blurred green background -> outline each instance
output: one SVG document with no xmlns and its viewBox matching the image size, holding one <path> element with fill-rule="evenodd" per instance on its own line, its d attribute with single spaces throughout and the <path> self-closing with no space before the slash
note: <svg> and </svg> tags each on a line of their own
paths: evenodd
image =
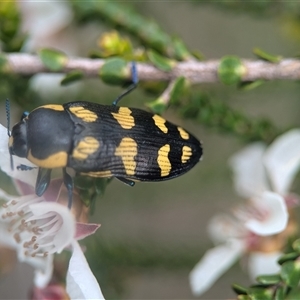
<svg viewBox="0 0 300 300">
<path fill-rule="evenodd" d="M 133 189 L 114 179 L 107 188 L 105 194 L 96 204 L 96 211 L 91 220 L 102 225 L 95 236 L 90 237 L 83 243 L 87 245 L 87 257 L 106 298 L 129 299 L 182 299 L 193 298 L 188 284 L 188 274 L 207 249 L 213 246 L 206 232 L 207 224 L 211 217 L 217 213 L 226 211 L 233 205 L 242 201 L 234 192 L 230 172 L 227 163 L 229 157 L 244 145 L 236 138 L 223 134 L 190 121 L 180 119 L 174 110 L 170 109 L 163 115 L 169 120 L 189 130 L 203 142 L 204 158 L 195 168 L 185 175 L 170 181 L 159 183 L 137 183 Z M 191 1 L 172 2 L 164 1 L 141 1 L 128 4 L 147 17 L 154 19 L 168 34 L 180 36 L 189 48 L 201 51 L 207 59 L 218 59 L 225 55 L 233 54 L 243 58 L 254 58 L 251 50 L 255 47 L 260 47 L 268 52 L 289 57 L 299 54 L 299 37 L 295 32 L 300 29 L 293 14 L 289 11 L 282 13 L 261 13 L 246 9 L 240 11 L 226 6 L 222 9 L 211 0 L 204 4 Z M 251 117 L 267 116 L 280 128 L 299 126 L 299 95 L 300 87 L 298 82 L 269 82 L 256 89 L 247 92 L 220 84 L 207 84 L 196 87 L 195 90 L 207 91 L 216 99 L 221 100 Z M 44 102 L 51 102 L 83 100 L 108 104 L 123 90 L 119 87 L 106 86 L 98 79 L 84 79 L 76 90 L 70 91 L 69 87 L 62 90 L 57 98 L 57 93 L 47 90 Z M 31 269 L 27 266 L 17 266 L 12 273 L 0 279 L 0 299 L 22 298 L 31 281 L 29 276 Z M 199 299 L 224 299 L 235 298 L 230 286 L 234 282 L 248 285 L 250 283 L 239 262 L 231 269 L 205 294 Z M 66 30 L 65 35 L 75 35 L 78 45 L 76 55 L 86 56 L 91 48 L 95 48 L 97 38 L 111 28 L 99 23 L 92 23 Z M 146 101 L 153 100 L 153 96 L 146 94 L 139 88 L 123 100 L 122 105 L 143 108 Z M 13 104 L 14 121 L 18 120 L 22 109 Z M 1 123 L 6 124 L 4 105 L 2 100 Z M 1 89 L 0 99 L 4 100 L 8 95 Z M 19 292 L 13 288 L 17 283 L 19 287 Z"/>
</svg>

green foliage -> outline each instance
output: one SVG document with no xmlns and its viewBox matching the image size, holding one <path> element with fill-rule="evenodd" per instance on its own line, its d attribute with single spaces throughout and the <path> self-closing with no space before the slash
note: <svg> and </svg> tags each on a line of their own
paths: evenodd
<svg viewBox="0 0 300 300">
<path fill-rule="evenodd" d="M 77 175 L 74 179 L 74 185 L 78 192 L 81 200 L 84 204 L 85 206 L 90 207 L 90 215 L 94 214 L 95 209 L 96 201 L 103 197 L 107 186 L 112 180 L 112 178 L 97 178 L 79 175 Z"/>
<path fill-rule="evenodd" d="M 121 4 L 117 2 L 107 1 L 96 1 L 90 0 L 82 2 L 83 1 L 70 0 L 79 19 L 80 20 L 85 22 L 96 19 L 101 21 L 106 20 L 116 27 L 120 27 L 133 35 L 141 41 L 144 45 L 157 51 L 162 55 L 180 60 L 186 60 L 192 58 L 192 56 L 179 38 L 173 38 L 163 31 L 157 23 L 142 16 L 131 7 L 128 5 Z"/>
<path fill-rule="evenodd" d="M 243 75 L 244 75 L 246 70 L 241 61 L 238 57 L 232 56 L 225 56 L 221 61 L 219 66 L 218 73 L 220 79 L 224 84 L 229 85 L 236 84 L 240 82 Z"/>
<path fill-rule="evenodd" d="M 106 21 L 111 28 L 98 41 L 98 49 L 88 51 L 93 58 L 101 58 L 106 61 L 99 70 L 99 76 L 105 83 L 121 85 L 130 81 L 131 76 L 129 64 L 130 60 L 150 63 L 162 71 L 169 72 L 181 61 L 193 61 L 204 58 L 199 51 L 191 52 L 180 37 L 174 37 L 164 31 L 159 24 L 140 14 L 132 6 L 113 1 L 82 1 L 70 0 L 78 22 Z M 259 141 L 270 143 L 285 130 L 280 129 L 268 119 L 256 119 L 231 108 L 229 103 L 221 99 L 215 99 L 210 94 L 196 91 L 184 76 L 173 78 L 171 82 L 154 82 L 148 79 L 139 85 L 146 91 L 151 90 L 156 100 L 146 104 L 155 113 L 162 114 L 170 106 L 183 118 L 187 118 L 214 131 L 233 135 L 244 142 Z M 103 241 L 92 241 L 87 243 L 88 249 L 87 254 L 97 278 L 107 287 L 110 297 L 116 297 L 124 292 L 124 269 L 128 268 L 133 272 L 140 269 L 162 268 L 170 270 L 190 269 L 199 258 L 199 252 L 185 249 L 168 250 L 153 247 L 152 242 L 142 246 L 135 244 L 110 243 Z M 300 298 L 300 292 L 298 288 L 300 277 L 300 241 L 296 240 L 292 245 L 293 251 L 282 256 L 278 261 L 281 266 L 280 274 L 262 275 L 257 278 L 258 284 L 248 288 L 234 284 L 233 288 L 239 300 L 276 300 Z M 30 90 L 29 82 L 30 78 L 10 73 L 6 55 L 0 53 L 0 94 L 11 99 L 22 107 L 33 108 L 42 104 L 40 97 Z M 1 1 L 0 6 L 0 39 L 2 52 L 19 52 L 23 46 L 26 36 L 20 33 L 21 17 L 15 1 Z M 197 0 L 206 4 L 230 9 L 261 14 L 277 14 L 283 11 L 299 15 L 300 3 L 288 1 L 223 1 L 216 2 Z M 255 89 L 265 81 L 241 82 L 246 70 L 238 56 L 224 56 L 221 61 L 218 71 L 219 80 L 226 85 L 234 85 L 245 90 Z M 102 197 L 111 179 L 92 178 L 76 176 L 75 185 L 82 200 L 93 214 L 98 199 Z M 69 59 L 66 55 L 53 49 L 42 49 L 38 54 L 46 67 L 53 72 L 61 72 Z M 255 47 L 253 52 L 258 58 L 277 64 L 282 59 Z M 82 71 L 77 70 L 66 74 L 60 85 L 67 85 L 84 78 Z M 121 29 L 131 37 L 123 36 L 112 28 Z M 90 101 L 90 92 L 87 87 L 83 94 Z"/>
<path fill-rule="evenodd" d="M 41 49 L 38 53 L 39 56 L 41 60 L 48 69 L 52 71 L 59 71 L 63 69 L 67 62 L 67 60 L 68 60 L 66 55 L 60 51 L 59 51 L 52 49 Z"/>
<path fill-rule="evenodd" d="M 15 1 L 0 1 L 0 44 L 2 47 L 3 51 L 8 52 L 19 52 L 25 41 L 26 36 L 20 33 L 21 19 L 20 12 Z"/>
<path fill-rule="evenodd" d="M 232 287 L 236 294 L 237 292 L 238 298 L 236 299 L 266 300 L 270 300 L 299 299 L 300 295 L 299 283 L 300 279 L 300 252 L 299 247 L 300 239 L 293 242 L 293 249 L 295 252 L 288 253 L 281 256 L 278 261 L 280 263 L 281 267 L 279 274 L 275 274 L 261 275 L 256 278 L 258 285 L 254 285 L 248 288 L 235 284 Z"/>
<path fill-rule="evenodd" d="M 129 65 L 126 61 L 120 58 L 111 58 L 106 60 L 105 64 L 101 67 L 99 71 L 99 75 L 103 81 L 109 84 L 114 84 L 118 85 L 120 84 L 124 84 L 124 82 L 129 82 L 131 77 Z"/>
<path fill-rule="evenodd" d="M 66 85 L 79 81 L 77 80 L 81 80 L 83 77 L 84 76 L 82 71 L 78 70 L 79 71 L 74 71 L 70 72 L 67 74 L 66 75 L 61 81 L 61 85 Z"/>
<path fill-rule="evenodd" d="M 218 9 L 225 10 L 229 12 L 239 12 L 245 14 L 251 14 L 257 17 L 258 16 L 264 17 L 267 16 L 280 16 L 284 14 L 293 14 L 299 16 L 300 3 L 297 1 L 281 1 L 271 0 L 249 1 L 229 1 L 225 0 L 219 1 L 194 0 L 193 0 L 191 1 L 200 4 L 210 5 Z"/>
<path fill-rule="evenodd" d="M 266 52 L 259 48 L 254 48 L 253 51 L 254 54 L 259 58 L 263 60 L 268 61 L 272 63 L 278 63 L 283 58 L 280 56 L 276 56 Z"/>
<path fill-rule="evenodd" d="M 161 115 L 167 109 L 167 105 L 163 100 L 162 98 L 161 98 L 156 99 L 156 100 L 146 104 L 150 109 L 152 112 Z"/>
<path fill-rule="evenodd" d="M 229 105 L 222 101 L 214 101 L 205 93 L 198 93 L 191 96 L 187 102 L 181 103 L 177 106 L 180 108 L 180 115 L 185 118 L 192 119 L 208 127 L 216 130 L 220 132 L 232 134 L 245 141 L 245 142 L 256 141 L 262 141 L 269 143 L 277 136 L 281 133 L 272 122 L 266 119 L 252 119 L 241 113 L 232 109 Z"/>
<path fill-rule="evenodd" d="M 151 50 L 147 51 L 148 57 L 151 63 L 159 69 L 167 72 L 172 70 L 172 69 L 175 65 L 175 61 L 173 61 L 164 57 L 155 51 Z"/>
</svg>

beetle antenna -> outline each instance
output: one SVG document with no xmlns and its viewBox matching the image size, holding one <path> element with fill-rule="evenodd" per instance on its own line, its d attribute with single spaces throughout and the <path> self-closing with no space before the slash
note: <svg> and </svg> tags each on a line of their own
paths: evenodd
<svg viewBox="0 0 300 300">
<path fill-rule="evenodd" d="M 11 136 L 10 129 L 10 102 L 8 98 L 6 100 L 6 109 L 7 125 L 7 132 L 9 137 Z"/>
<path fill-rule="evenodd" d="M 11 137 L 10 126 L 10 102 L 8 98 L 6 100 L 6 109 L 7 125 L 7 133 L 9 137 Z M 9 149 L 10 156 L 10 160 L 11 170 L 15 169 L 14 168 L 13 162 L 13 158 L 10 147 Z"/>
<path fill-rule="evenodd" d="M 135 61 L 132 61 L 131 64 L 131 80 L 132 82 L 130 86 L 120 95 L 113 101 L 113 105 L 116 106 L 121 99 L 128 94 L 137 87 L 138 81 L 139 81 L 138 77 L 137 68 Z"/>
</svg>

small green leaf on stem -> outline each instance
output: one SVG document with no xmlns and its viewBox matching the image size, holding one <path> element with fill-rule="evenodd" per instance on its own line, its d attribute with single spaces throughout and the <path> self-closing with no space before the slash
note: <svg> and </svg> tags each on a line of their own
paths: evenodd
<svg viewBox="0 0 300 300">
<path fill-rule="evenodd" d="M 274 300 L 284 300 L 285 292 L 285 291 L 284 287 L 281 286 L 277 288 L 275 293 L 275 297 Z"/>
<path fill-rule="evenodd" d="M 221 61 L 219 65 L 218 72 L 219 77 L 221 81 L 222 82 L 227 85 L 238 84 L 241 80 L 243 75 L 245 74 L 246 70 L 241 61 L 238 57 L 232 56 L 225 56 Z"/>
<path fill-rule="evenodd" d="M 260 287 L 252 287 L 254 288 L 250 288 L 249 291 L 248 295 L 249 295 L 251 300 L 272 300 L 273 295 L 273 291 L 271 289 Z"/>
<path fill-rule="evenodd" d="M 233 283 L 232 288 L 236 294 L 241 295 L 241 294 L 243 295 L 247 295 L 248 290 L 249 289 L 238 284 L 234 284 Z"/>
<path fill-rule="evenodd" d="M 254 89 L 260 86 L 264 83 L 266 82 L 263 80 L 256 80 L 254 81 L 240 82 L 239 87 L 244 90 L 246 91 Z"/>
<path fill-rule="evenodd" d="M 180 99 L 183 95 L 186 89 L 187 83 L 187 81 L 185 77 L 181 76 L 182 77 L 178 77 L 173 83 L 173 86 L 171 91 L 170 92 L 170 104 L 176 104 L 181 101 L 180 100 Z"/>
<path fill-rule="evenodd" d="M 271 275 L 261 275 L 256 278 L 256 279 L 260 284 L 267 285 L 271 285 L 279 283 L 281 280 L 281 278 L 279 274 L 273 274 Z"/>
<path fill-rule="evenodd" d="M 279 63 L 282 58 L 283 57 L 270 54 L 266 52 L 261 49 L 256 47 L 256 48 L 253 49 L 253 53 L 259 58 L 266 61 L 274 63 Z"/>
<path fill-rule="evenodd" d="M 5 55 L 4 54 L 0 54 L 0 73 L 5 73 L 3 72 L 7 71 L 8 67 L 7 59 Z"/>
<path fill-rule="evenodd" d="M 160 98 L 156 99 L 156 100 L 146 104 L 146 106 L 150 108 L 152 112 L 159 114 L 162 114 L 167 108 L 167 106 L 161 98 Z"/>
<path fill-rule="evenodd" d="M 176 60 L 177 59 L 181 61 L 185 61 L 191 59 L 191 55 L 187 48 L 181 39 L 177 38 L 173 38 L 174 52 Z"/>
<path fill-rule="evenodd" d="M 111 58 L 106 60 L 105 64 L 100 68 L 99 73 L 100 76 L 103 81 L 109 84 L 113 84 L 117 85 L 122 84 L 129 81 L 130 79 L 130 71 L 128 67 L 128 63 L 124 60 L 120 58 Z"/>
<path fill-rule="evenodd" d="M 288 261 L 294 260 L 299 257 L 299 253 L 295 252 L 291 252 L 291 253 L 284 254 L 278 259 L 278 263 L 281 264 L 282 264 Z"/>
<path fill-rule="evenodd" d="M 291 287 L 295 287 L 299 284 L 300 278 L 300 261 L 288 261 L 284 263 L 283 262 L 281 269 L 281 276 L 283 280 L 287 285 Z"/>
<path fill-rule="evenodd" d="M 63 68 L 66 64 L 68 59 L 66 55 L 63 53 L 57 50 L 51 49 L 40 49 L 42 50 L 38 51 L 38 54 L 41 60 L 46 67 L 52 71 L 59 71 L 63 69 Z"/>
<path fill-rule="evenodd" d="M 298 239 L 293 242 L 292 247 L 296 252 L 300 253 L 300 239 Z"/>
<path fill-rule="evenodd" d="M 83 78 L 83 72 L 78 70 L 73 70 L 75 71 L 70 72 L 67 74 L 66 75 L 61 81 L 61 85 L 65 86 L 66 85 L 73 83 Z"/>
<path fill-rule="evenodd" d="M 157 53 L 156 51 L 152 50 L 148 50 L 147 53 L 149 59 L 153 64 L 155 66 L 159 69 L 167 72 L 172 70 L 175 65 L 176 64 L 174 60 L 169 59 Z"/>
</svg>

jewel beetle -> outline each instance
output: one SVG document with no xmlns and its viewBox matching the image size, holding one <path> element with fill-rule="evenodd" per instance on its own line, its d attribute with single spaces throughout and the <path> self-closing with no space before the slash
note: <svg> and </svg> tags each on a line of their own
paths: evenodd
<svg viewBox="0 0 300 300">
<path fill-rule="evenodd" d="M 203 154 L 201 144 L 196 137 L 186 130 L 169 122 L 160 116 L 140 109 L 118 106 L 118 101 L 135 87 L 138 82 L 135 78 L 136 70 L 132 68 L 133 82 L 132 86 L 116 99 L 112 105 L 103 105 L 84 101 L 61 104 L 49 104 L 41 106 L 23 116 L 21 121 L 13 126 L 9 139 L 9 150 L 11 157 L 11 165 L 13 155 L 26 158 L 39 168 L 35 190 L 37 195 L 41 196 L 49 185 L 52 168 L 62 168 L 64 183 L 68 190 L 70 208 L 72 201 L 73 180 L 66 170 L 67 166 L 74 169 L 76 173 L 94 177 L 114 177 L 132 186 L 135 181 L 161 181 L 177 177 L 185 173 L 198 163 Z M 22 165 L 18 169 L 27 170 L 32 168 Z"/>
</svg>

